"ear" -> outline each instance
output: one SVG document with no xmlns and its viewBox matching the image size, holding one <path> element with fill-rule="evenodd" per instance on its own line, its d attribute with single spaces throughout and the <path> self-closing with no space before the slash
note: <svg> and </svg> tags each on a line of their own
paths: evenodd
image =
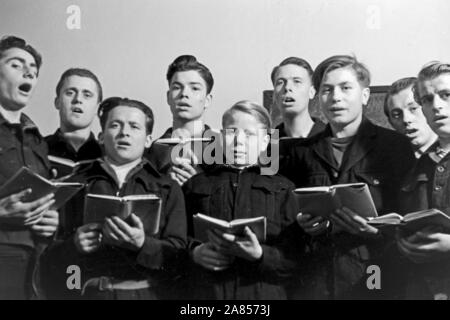
<svg viewBox="0 0 450 320">
<path fill-rule="evenodd" d="M 170 104 L 169 94 L 170 90 L 167 90 L 166 95 L 166 101 L 169 106 Z"/>
<path fill-rule="evenodd" d="M 204 110 L 208 109 L 212 102 L 212 98 L 213 98 L 212 94 L 207 94 L 206 98 L 205 99 L 205 105 Z"/>
<path fill-rule="evenodd" d="M 59 108 L 58 97 L 55 97 L 54 101 L 54 105 L 57 110 L 61 109 Z"/>
<path fill-rule="evenodd" d="M 261 144 L 261 149 L 259 151 L 260 153 L 266 151 L 270 142 L 270 136 L 269 134 L 265 134 L 263 137 Z"/>
<path fill-rule="evenodd" d="M 362 90 L 362 101 L 364 106 L 366 106 L 368 103 L 370 96 L 370 88 L 367 87 Z"/>
<path fill-rule="evenodd" d="M 98 140 L 99 144 L 103 145 L 104 143 L 104 137 L 103 132 L 99 132 L 98 135 Z"/>
<path fill-rule="evenodd" d="M 150 147 L 152 143 L 152 139 L 151 135 L 147 135 L 146 138 L 145 143 L 145 147 L 146 149 Z"/>
<path fill-rule="evenodd" d="M 316 93 L 316 91 L 314 87 L 314 86 L 311 85 L 309 91 L 309 99 L 311 100 L 315 97 Z"/>
</svg>

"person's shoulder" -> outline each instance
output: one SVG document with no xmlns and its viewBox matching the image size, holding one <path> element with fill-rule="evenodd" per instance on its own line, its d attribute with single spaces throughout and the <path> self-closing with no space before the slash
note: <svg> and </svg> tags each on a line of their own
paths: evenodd
<svg viewBox="0 0 450 320">
<path fill-rule="evenodd" d="M 383 141 L 383 144 L 390 145 L 394 145 L 397 147 L 401 147 L 403 146 L 404 148 L 412 150 L 411 144 L 408 138 L 404 135 L 392 129 L 390 129 L 377 125 L 373 124 L 377 133 L 378 137 Z"/>
</svg>

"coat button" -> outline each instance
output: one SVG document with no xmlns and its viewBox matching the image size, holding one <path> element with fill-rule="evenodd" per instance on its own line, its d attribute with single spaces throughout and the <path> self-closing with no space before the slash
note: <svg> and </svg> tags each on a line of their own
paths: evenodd
<svg viewBox="0 0 450 320">
<path fill-rule="evenodd" d="M 339 172 L 334 171 L 333 174 L 332 174 L 334 178 L 337 178 L 339 174 L 337 173 Z"/>
<path fill-rule="evenodd" d="M 442 166 L 438 166 L 437 169 L 437 171 L 441 173 L 445 171 L 445 168 Z"/>
<path fill-rule="evenodd" d="M 434 189 L 435 191 L 439 191 L 443 188 L 442 187 L 438 185 L 439 186 L 435 186 Z"/>
<path fill-rule="evenodd" d="M 233 187 L 237 188 L 238 187 L 238 183 L 237 182 L 233 182 Z"/>
<path fill-rule="evenodd" d="M 377 179 L 373 179 L 373 184 L 375 185 L 379 185 L 380 183 L 381 182 Z"/>
</svg>

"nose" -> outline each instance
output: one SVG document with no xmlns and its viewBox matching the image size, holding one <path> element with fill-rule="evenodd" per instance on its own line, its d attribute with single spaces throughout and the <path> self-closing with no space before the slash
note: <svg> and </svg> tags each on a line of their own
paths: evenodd
<svg viewBox="0 0 450 320">
<path fill-rule="evenodd" d="M 287 82 L 286 80 L 286 84 L 285 82 L 284 88 L 286 92 L 288 91 L 292 91 L 293 84 L 292 81 L 288 80 Z"/>
<path fill-rule="evenodd" d="M 33 69 L 32 69 L 29 67 L 25 67 L 24 72 L 24 78 L 26 78 L 32 80 L 36 78 L 35 74 L 34 73 Z"/>
<path fill-rule="evenodd" d="M 73 97 L 72 103 L 75 104 L 80 103 L 81 101 L 81 94 L 83 93 L 79 92 L 76 92 Z"/>
<path fill-rule="evenodd" d="M 234 141 L 235 145 L 244 145 L 246 142 L 246 136 L 244 131 L 242 130 L 236 130 L 234 137 Z"/>
<path fill-rule="evenodd" d="M 189 97 L 191 91 L 189 87 L 187 86 L 185 86 L 185 88 L 184 86 L 180 92 L 181 97 Z"/>
<path fill-rule="evenodd" d="M 332 89 L 332 98 L 333 102 L 341 101 L 342 97 L 342 91 L 339 87 Z"/>
<path fill-rule="evenodd" d="M 414 117 L 410 111 L 408 110 L 403 110 L 403 122 L 404 124 L 408 124 L 412 122 Z"/>
<path fill-rule="evenodd" d="M 120 129 L 120 136 L 129 136 L 130 132 L 130 127 L 127 125 L 122 125 Z"/>
<path fill-rule="evenodd" d="M 434 112 L 441 110 L 444 106 L 445 100 L 444 102 L 438 94 L 435 94 L 433 98 L 432 105 L 431 105 Z"/>
</svg>

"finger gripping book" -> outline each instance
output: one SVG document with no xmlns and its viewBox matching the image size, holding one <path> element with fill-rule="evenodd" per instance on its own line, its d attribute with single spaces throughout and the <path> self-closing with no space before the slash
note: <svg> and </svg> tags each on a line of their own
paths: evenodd
<svg viewBox="0 0 450 320">
<path fill-rule="evenodd" d="M 329 186 L 302 188 L 298 188 L 293 191 L 298 203 L 300 212 L 314 216 L 320 216 L 327 218 L 337 209 L 344 207 L 346 207 L 361 216 L 366 218 L 371 217 L 376 217 L 378 214 L 367 184 L 363 183 L 351 183 L 349 184 L 340 184 Z"/>
<path fill-rule="evenodd" d="M 0 187 L 0 199 L 13 195 L 27 189 L 32 189 L 31 193 L 26 195 L 21 198 L 21 202 L 31 202 L 41 198 L 51 193 L 55 194 L 54 198 L 55 202 L 50 209 L 57 210 L 66 202 L 76 194 L 84 185 L 80 183 L 73 182 L 55 181 L 49 180 L 43 177 L 26 167 L 22 167 L 9 179 Z"/>
<path fill-rule="evenodd" d="M 151 234 L 156 234 L 159 229 L 161 214 L 161 198 L 154 194 L 132 195 L 120 197 L 108 195 L 88 193 L 85 198 L 84 217 L 84 223 L 103 223 L 107 217 L 117 216 L 128 223 L 130 216 L 133 213 L 141 219 L 147 232 Z"/>
<path fill-rule="evenodd" d="M 264 243 L 266 240 L 267 218 L 262 216 L 253 218 L 241 219 L 236 219 L 231 221 L 227 221 L 209 216 L 199 213 L 198 213 L 193 216 L 194 228 L 194 237 L 198 240 L 205 243 L 209 241 L 207 232 L 208 230 L 217 229 L 223 232 L 239 236 L 244 235 L 244 230 L 247 225 L 256 236 L 260 243 Z"/>
</svg>

